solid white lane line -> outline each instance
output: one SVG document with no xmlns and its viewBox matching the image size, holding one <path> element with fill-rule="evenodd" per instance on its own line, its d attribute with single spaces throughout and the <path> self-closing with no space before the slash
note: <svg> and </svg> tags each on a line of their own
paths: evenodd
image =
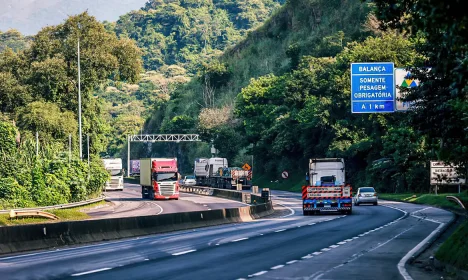
<svg viewBox="0 0 468 280">
<path fill-rule="evenodd" d="M 285 231 L 287 229 L 281 229 L 279 230 L 274 231 L 276 232 L 276 233 Z"/>
<path fill-rule="evenodd" d="M 399 262 L 397 266 L 398 269 L 400 273 L 405 280 L 411 280 L 413 279 L 408 273 L 406 270 L 405 265 L 411 256 L 433 237 L 438 232 L 443 228 L 445 224 L 441 223 L 435 230 L 417 245 L 402 258 Z"/>
<path fill-rule="evenodd" d="M 249 277 L 260 276 L 268 272 L 269 271 L 262 271 L 255 273 L 251 275 L 249 275 Z"/>
<path fill-rule="evenodd" d="M 298 262 L 298 260 L 294 260 L 286 262 L 286 264 L 290 265 L 291 264 Z"/>
<path fill-rule="evenodd" d="M 424 211 L 433 207 L 427 207 L 413 212 L 410 213 L 413 214 Z"/>
<path fill-rule="evenodd" d="M 100 268 L 102 269 L 97 269 L 89 271 L 74 274 L 70 275 L 74 277 L 76 276 L 80 276 L 83 275 L 90 274 L 103 271 L 110 270 L 113 268 Z"/>
<path fill-rule="evenodd" d="M 291 216 L 295 214 L 295 210 L 290 207 L 287 206 L 283 204 L 276 202 L 276 204 L 280 205 L 286 208 L 290 211 L 291 211 L 291 213 L 287 215 L 279 217 L 281 218 L 285 218 Z"/>
<path fill-rule="evenodd" d="M 180 252 L 171 254 L 174 256 L 177 256 L 186 254 L 197 251 L 194 249 L 190 250 Z"/>
<path fill-rule="evenodd" d="M 284 267 L 284 265 L 278 265 L 270 268 L 272 269 L 273 270 L 274 270 Z"/>
<path fill-rule="evenodd" d="M 232 242 L 236 242 L 249 239 L 250 238 L 245 237 L 247 238 L 242 238 L 230 241 Z"/>
</svg>

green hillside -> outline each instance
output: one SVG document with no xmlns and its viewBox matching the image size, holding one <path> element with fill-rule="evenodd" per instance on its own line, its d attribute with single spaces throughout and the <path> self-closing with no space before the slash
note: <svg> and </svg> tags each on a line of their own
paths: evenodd
<svg viewBox="0 0 468 280">
<path fill-rule="evenodd" d="M 148 70 L 156 70 L 165 65 L 177 65 L 182 66 L 192 73 L 196 72 L 199 65 L 211 57 L 218 55 L 228 47 L 232 46 L 243 38 L 248 31 L 256 27 L 267 19 L 273 11 L 279 7 L 283 0 L 157 0 L 151 0 L 141 9 L 122 16 L 114 25 L 109 27 L 114 30 L 118 36 L 126 36 L 137 41 L 139 46 L 143 51 L 144 67 Z"/>
<path fill-rule="evenodd" d="M 343 50 L 347 43 L 356 40 L 362 40 L 374 30 L 368 20 L 370 6 L 359 1 L 346 1 L 343 5 L 342 1 L 306 0 L 289 1 L 272 15 L 265 23 L 248 34 L 246 38 L 227 50 L 220 58 L 205 62 L 191 82 L 175 90 L 169 102 L 162 104 L 146 123 L 145 131 L 154 133 L 167 131 L 168 126 L 177 125 L 177 118 L 183 117 L 192 120 L 193 125 L 183 128 L 188 132 L 200 132 L 208 142 L 213 139 L 221 154 L 229 158 L 232 163 L 238 165 L 247 160 L 248 146 L 253 142 L 246 137 L 242 124 L 242 119 L 234 116 L 236 98 L 243 88 L 249 84 L 250 79 L 271 73 L 278 75 L 288 73 L 298 65 L 303 55 L 332 56 Z M 189 153 L 191 157 L 200 156 L 209 156 L 205 147 L 203 155 L 190 149 L 182 154 Z M 186 161 L 192 162 L 193 158 Z"/>
</svg>

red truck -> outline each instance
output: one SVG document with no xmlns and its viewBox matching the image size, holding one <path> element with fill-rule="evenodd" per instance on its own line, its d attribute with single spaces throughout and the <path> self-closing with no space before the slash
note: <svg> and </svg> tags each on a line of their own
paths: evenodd
<svg viewBox="0 0 468 280">
<path fill-rule="evenodd" d="M 177 158 L 148 158 L 144 159 L 140 159 L 140 184 L 142 188 L 142 198 L 156 199 L 172 199 L 179 200 L 179 180 L 180 176 L 178 172 L 177 162 Z"/>
</svg>

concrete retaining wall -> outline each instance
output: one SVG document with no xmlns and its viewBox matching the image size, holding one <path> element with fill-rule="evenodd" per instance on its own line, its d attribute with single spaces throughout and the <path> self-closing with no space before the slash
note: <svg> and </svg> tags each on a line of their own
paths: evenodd
<svg viewBox="0 0 468 280">
<path fill-rule="evenodd" d="M 13 226 L 0 227 L 0 254 L 4 254 L 25 251 L 63 246 L 118 239 L 180 230 L 247 221 L 254 219 L 260 218 L 273 213 L 272 202 L 268 203 L 237 208 L 204 211 L 164 214 L 160 215 L 93 220 L 61 222 L 57 223 L 40 224 Z"/>
</svg>

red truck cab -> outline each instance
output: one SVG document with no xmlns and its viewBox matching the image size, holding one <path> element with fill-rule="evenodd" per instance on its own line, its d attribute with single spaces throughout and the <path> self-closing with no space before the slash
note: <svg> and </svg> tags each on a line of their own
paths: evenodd
<svg viewBox="0 0 468 280">
<path fill-rule="evenodd" d="M 177 163 L 177 158 L 152 158 L 150 159 L 140 159 L 140 183 L 142 187 L 142 197 L 145 198 L 165 200 L 166 199 L 179 199 L 179 183 L 178 181 L 180 176 L 178 172 Z"/>
</svg>

